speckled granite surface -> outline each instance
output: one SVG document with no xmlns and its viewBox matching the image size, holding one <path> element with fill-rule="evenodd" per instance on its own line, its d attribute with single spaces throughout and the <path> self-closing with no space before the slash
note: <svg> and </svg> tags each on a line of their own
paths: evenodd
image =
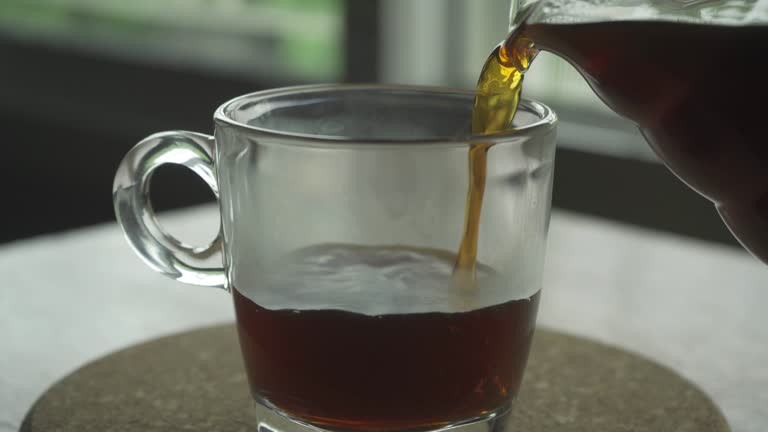
<svg viewBox="0 0 768 432">
<path fill-rule="evenodd" d="M 21 428 L 22 432 L 157 431 L 246 431 L 257 430 L 233 325 L 223 325 L 175 335 L 128 348 L 88 364 L 52 386 L 31 409 Z M 514 409 L 513 430 L 532 432 L 584 432 L 591 431 L 664 432 L 728 432 L 728 426 L 719 411 L 701 391 L 672 371 L 633 354 L 583 339 L 539 328 L 531 355 L 522 392 Z"/>
</svg>

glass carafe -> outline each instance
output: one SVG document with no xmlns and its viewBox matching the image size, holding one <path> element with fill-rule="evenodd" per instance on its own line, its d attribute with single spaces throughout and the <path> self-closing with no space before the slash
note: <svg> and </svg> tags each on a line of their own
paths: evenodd
<svg viewBox="0 0 768 432">
<path fill-rule="evenodd" d="M 669 168 L 688 185 L 712 201 L 737 239 L 757 257 L 768 263 L 768 137 L 763 124 L 768 122 L 768 65 L 763 58 L 768 46 L 768 0 L 749 1 L 665 0 L 554 0 L 526 1 L 512 0 L 508 45 L 517 37 L 530 41 L 532 54 L 545 50 L 565 59 L 577 69 L 595 92 L 612 110 L 636 123 L 649 144 Z"/>
</svg>

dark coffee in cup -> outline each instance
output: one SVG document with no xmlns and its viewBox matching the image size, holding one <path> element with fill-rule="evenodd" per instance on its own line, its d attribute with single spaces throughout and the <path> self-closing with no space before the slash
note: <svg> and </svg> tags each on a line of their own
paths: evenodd
<svg viewBox="0 0 768 432">
<path fill-rule="evenodd" d="M 451 274 L 456 256 L 446 252 L 410 248 L 321 245 L 296 252 L 274 264 L 257 287 L 234 287 L 234 298 L 241 344 L 252 392 L 260 402 L 316 425 L 333 429 L 353 430 L 430 428 L 507 409 L 519 388 L 534 328 L 539 296 L 537 286 L 529 290 L 511 290 L 488 268 L 479 264 L 474 286 L 459 286 Z M 524 298 L 509 298 L 512 292 L 526 292 Z"/>
</svg>

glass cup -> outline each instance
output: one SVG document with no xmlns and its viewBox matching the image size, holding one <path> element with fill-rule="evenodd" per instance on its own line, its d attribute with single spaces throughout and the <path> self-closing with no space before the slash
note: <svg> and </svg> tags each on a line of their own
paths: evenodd
<svg viewBox="0 0 768 432">
<path fill-rule="evenodd" d="M 277 89 L 241 96 L 222 105 L 215 113 L 215 137 L 186 131 L 163 132 L 147 138 L 131 149 L 120 165 L 113 185 L 116 216 L 134 250 L 154 270 L 185 283 L 223 288 L 232 292 L 243 357 L 261 428 L 291 432 L 325 430 L 433 430 L 458 426 L 501 431 L 520 385 L 535 325 L 549 217 L 555 146 L 556 115 L 540 102 L 522 101 L 512 129 L 492 136 L 473 136 L 469 133 L 474 92 L 441 88 L 368 85 L 322 85 Z M 165 233 L 157 223 L 149 201 L 149 179 L 156 168 L 167 163 L 184 165 L 202 177 L 219 199 L 221 233 L 209 246 L 193 248 Z M 469 177 L 468 150 L 477 144 L 490 144 L 477 242 L 477 267 L 472 283 L 454 276 L 454 264 L 464 231 Z M 199 264 L 221 251 L 222 267 L 207 268 Z"/>
</svg>

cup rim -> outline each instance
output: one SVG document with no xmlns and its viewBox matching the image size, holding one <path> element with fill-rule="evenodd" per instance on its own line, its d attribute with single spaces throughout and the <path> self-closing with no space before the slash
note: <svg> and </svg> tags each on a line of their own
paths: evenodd
<svg viewBox="0 0 768 432">
<path fill-rule="evenodd" d="M 529 99 L 521 98 L 519 106 L 527 108 L 540 116 L 537 121 L 518 128 L 511 128 L 502 132 L 485 135 L 474 134 L 455 139 L 440 137 L 421 139 L 373 139 L 302 133 L 281 131 L 247 124 L 236 120 L 227 114 L 231 106 L 248 98 L 252 103 L 278 96 L 302 93 L 334 91 L 366 90 L 373 91 L 415 91 L 470 96 L 474 97 L 475 91 L 441 86 L 384 84 L 311 84 L 282 87 L 243 94 L 229 100 L 218 107 L 214 114 L 214 125 L 232 127 L 247 133 L 257 133 L 274 141 L 309 147 L 338 147 L 347 148 L 409 146 L 463 146 L 479 144 L 498 144 L 530 139 L 549 133 L 557 127 L 558 119 L 554 111 L 543 103 Z"/>
</svg>

